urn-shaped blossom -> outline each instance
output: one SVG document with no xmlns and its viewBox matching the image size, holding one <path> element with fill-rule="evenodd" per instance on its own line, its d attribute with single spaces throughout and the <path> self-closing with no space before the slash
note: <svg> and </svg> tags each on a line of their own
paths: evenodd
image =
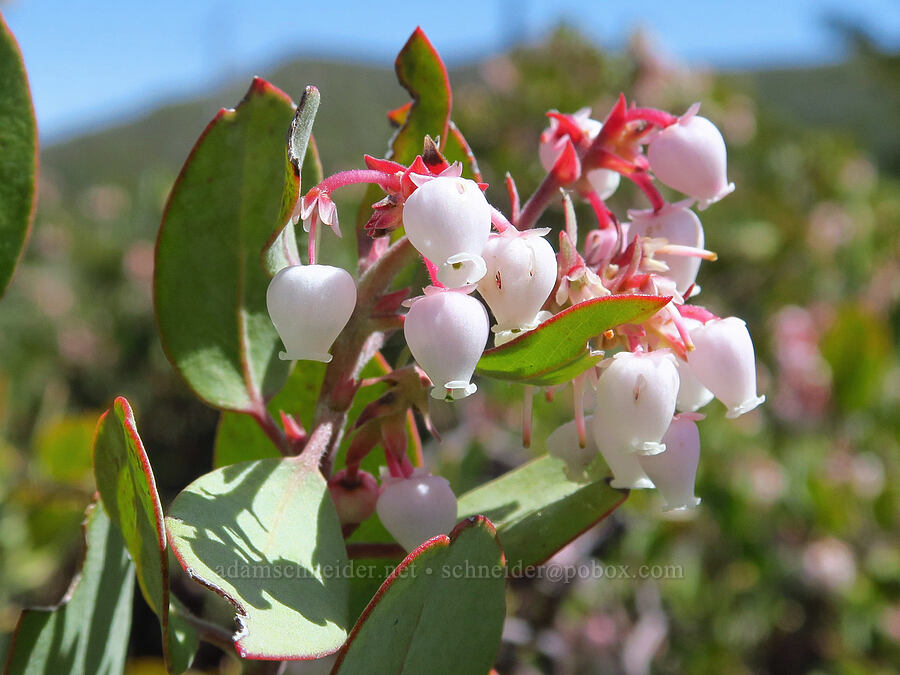
<svg viewBox="0 0 900 675">
<path fill-rule="evenodd" d="M 279 355 L 283 360 L 313 360 L 328 363 L 333 358 L 328 352 L 333 342 L 347 323 L 356 305 L 357 291 L 353 278 L 345 269 L 324 265 L 296 265 L 283 268 L 272 279 L 267 290 L 267 306 L 270 317 L 286 347 Z"/>
<path fill-rule="evenodd" d="M 664 452 L 651 456 L 637 456 L 641 466 L 653 482 L 666 503 L 665 510 L 692 509 L 701 501 L 694 496 L 694 488 L 700 453 L 700 438 L 696 423 L 689 417 L 675 416 L 663 438 L 666 448 Z"/>
<path fill-rule="evenodd" d="M 463 398 L 475 392 L 477 388 L 471 381 L 476 365 L 484 350 L 489 331 L 488 315 L 482 303 L 475 298 L 459 291 L 430 287 L 425 290 L 425 295 L 413 300 L 404 323 L 404 333 L 406 341 L 412 355 L 434 384 L 431 394 L 433 398 L 453 400 Z"/>
<path fill-rule="evenodd" d="M 372 515 L 375 511 L 377 501 L 380 493 L 380 489 L 374 476 L 366 471 L 359 470 L 352 481 L 348 479 L 346 469 L 342 469 L 334 474 L 328 481 L 329 492 L 342 525 L 351 525 L 361 523 Z"/>
<path fill-rule="evenodd" d="M 579 441 L 576 420 L 571 420 L 555 429 L 547 438 L 546 447 L 548 454 L 562 460 L 566 465 L 566 473 L 569 478 L 575 480 L 582 479 L 588 467 L 597 456 L 599 451 L 592 435 L 587 434 L 585 447 L 581 447 Z M 589 428 L 592 423 L 593 416 L 585 416 L 585 423 Z"/>
<path fill-rule="evenodd" d="M 569 135 L 556 133 L 552 126 L 542 133 L 539 149 L 539 158 L 545 171 L 551 171 L 556 161 L 562 153 Z M 586 173 L 585 178 L 590 186 L 603 201 L 609 198 L 618 188 L 621 178 L 618 172 L 605 169 L 594 169 Z M 602 129 L 602 123 L 587 116 L 590 110 L 585 109 L 572 115 L 573 120 L 577 122 L 582 132 L 588 141 L 593 141 Z"/>
<path fill-rule="evenodd" d="M 595 438 L 599 449 L 605 454 L 606 449 L 643 454 L 656 454 L 666 449 L 661 441 L 673 416 L 678 389 L 678 375 L 672 354 L 667 349 L 658 351 L 616 354 L 606 371 L 599 377 L 597 385 L 597 406 L 594 412 Z"/>
<path fill-rule="evenodd" d="M 628 211 L 631 220 L 628 231 L 630 237 L 636 236 L 665 239 L 669 245 L 699 249 L 704 247 L 704 232 L 699 218 L 687 206 L 685 202 L 673 204 L 667 204 L 658 211 L 649 210 L 643 211 Z M 696 256 L 659 253 L 653 256 L 665 263 L 670 268 L 664 275 L 674 281 L 678 292 L 683 295 L 694 284 L 702 259 Z"/>
<path fill-rule="evenodd" d="M 414 247 L 437 266 L 438 281 L 447 286 L 453 288 L 475 283 L 485 275 L 485 267 L 482 252 L 490 234 L 491 224 L 491 209 L 478 184 L 471 180 L 449 176 L 438 176 L 424 183 L 414 191 L 406 201 L 403 208 L 403 223 L 407 236 Z"/>
<path fill-rule="evenodd" d="M 477 286 L 479 292 L 492 311 L 497 322 L 493 329 L 497 346 L 514 337 L 520 332 L 534 328 L 544 318 L 538 314 L 555 285 L 557 274 L 557 264 L 555 252 L 549 242 L 533 230 L 527 233 L 495 236 L 490 238 L 482 253 L 488 270 Z"/>
<path fill-rule="evenodd" d="M 699 106 L 694 106 L 676 122 L 662 130 L 650 140 L 647 151 L 651 170 L 659 180 L 670 187 L 698 200 L 701 210 L 732 192 L 735 185 L 727 181 L 727 154 L 724 139 L 714 124 L 707 119 L 696 115 Z"/>
<path fill-rule="evenodd" d="M 586 418 L 591 426 L 593 445 L 602 456 L 612 475 L 611 486 L 618 489 L 649 489 L 655 486 L 641 466 L 637 455 L 633 452 L 622 449 L 614 430 L 610 428 L 607 420 L 602 416 L 593 415 Z M 572 433 L 576 433 L 573 420 Z M 573 441 L 577 447 L 577 434 Z"/>
<path fill-rule="evenodd" d="M 734 418 L 752 410 L 765 401 L 765 397 L 756 395 L 756 368 L 753 344 L 745 322 L 737 317 L 728 317 L 723 319 L 714 319 L 691 330 L 690 335 L 696 349 L 688 353 L 688 364 L 702 385 L 709 389 L 728 409 L 725 417 Z"/>
<path fill-rule="evenodd" d="M 377 513 L 383 525 L 405 550 L 411 551 L 426 540 L 437 535 L 449 533 L 456 524 L 457 514 L 457 499 L 446 479 L 431 474 L 424 469 L 418 468 L 407 478 L 388 477 L 384 479 L 381 493 L 377 502 Z"/>
<path fill-rule="evenodd" d="M 679 376 L 679 388 L 676 403 L 676 409 L 681 412 L 694 412 L 705 406 L 714 398 L 714 394 L 701 383 L 687 362 L 679 358 L 675 360 Z"/>
</svg>

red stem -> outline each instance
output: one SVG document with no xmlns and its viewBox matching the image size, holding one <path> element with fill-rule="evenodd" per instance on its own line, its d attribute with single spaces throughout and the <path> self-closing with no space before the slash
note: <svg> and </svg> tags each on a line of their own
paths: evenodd
<svg viewBox="0 0 900 675">
<path fill-rule="evenodd" d="M 313 188 L 328 193 L 345 186 L 364 183 L 373 183 L 378 185 L 388 192 L 397 191 L 399 187 L 399 179 L 394 175 L 387 174 L 381 171 L 365 169 L 355 169 L 337 173 L 330 176 Z"/>
<path fill-rule="evenodd" d="M 626 121 L 642 120 L 663 128 L 670 126 L 678 121 L 678 117 L 662 110 L 651 108 L 631 108 L 626 113 Z"/>
<path fill-rule="evenodd" d="M 642 171 L 625 175 L 640 188 L 651 203 L 654 212 L 657 212 L 665 206 L 665 201 L 658 189 L 653 185 L 651 177 L 648 173 Z"/>
</svg>

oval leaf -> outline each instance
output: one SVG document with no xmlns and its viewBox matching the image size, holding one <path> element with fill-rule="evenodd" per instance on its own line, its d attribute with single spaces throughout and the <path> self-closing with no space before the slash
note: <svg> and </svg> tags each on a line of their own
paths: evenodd
<svg viewBox="0 0 900 675">
<path fill-rule="evenodd" d="M 22 612 L 8 656 L 5 672 L 9 675 L 40 673 L 64 673 L 73 675 L 118 674 L 124 670 L 131 625 L 134 582 L 134 570 L 120 532 L 112 523 L 100 503 L 94 503 L 88 508 L 84 525 L 85 551 L 80 573 L 72 583 L 60 605 L 51 609 L 27 609 Z"/>
<path fill-rule="evenodd" d="M 333 673 L 341 675 L 380 673 L 442 673 L 455 674 L 487 673 L 491 668 L 498 651 L 505 613 L 505 590 L 506 568 L 493 526 L 486 518 L 476 517 L 461 522 L 448 537 L 441 535 L 422 544 L 401 562 L 380 588 L 360 618 L 339 655 Z"/>
<path fill-rule="evenodd" d="M 614 295 L 589 300 L 565 309 L 525 334 L 501 346 L 486 351 L 480 359 L 476 372 L 481 375 L 528 384 L 546 385 L 567 381 L 595 363 L 588 346 L 589 339 L 621 324 L 640 322 L 648 318 L 670 301 L 669 297 L 634 295 Z M 580 360 L 583 366 L 573 366 Z"/>
<path fill-rule="evenodd" d="M 187 487 L 172 503 L 166 522 L 171 548 L 189 576 L 228 599 L 235 607 L 240 629 L 233 639 L 242 658 L 286 660 L 317 658 L 336 651 L 346 638 L 348 593 L 346 552 L 337 515 L 317 466 L 303 456 L 259 460 L 231 465 L 204 475 Z"/>
<path fill-rule="evenodd" d="M 0 297 L 8 285 L 23 250 L 34 214 L 37 161 L 37 135 L 33 106 L 25 69 L 17 42 L 0 14 L 0 124 Z"/>
<path fill-rule="evenodd" d="M 257 77 L 236 110 L 222 110 L 208 126 L 188 158 L 171 193 L 157 241 L 154 288 L 156 312 L 161 339 L 169 360 L 199 397 L 214 407 L 263 414 L 264 400 L 283 386 L 289 366 L 277 357 L 281 342 L 268 316 L 265 296 L 268 280 L 258 255 L 271 234 L 279 212 L 284 174 L 284 132 L 290 125 L 294 106 L 285 94 Z"/>
<path fill-rule="evenodd" d="M 179 622 L 177 629 L 170 621 L 173 612 L 170 605 L 168 556 L 162 509 L 150 463 L 138 433 L 132 410 L 126 398 L 118 397 L 111 409 L 105 412 L 98 423 L 93 446 L 93 461 L 97 488 L 109 517 L 121 531 L 132 559 L 136 567 L 139 586 L 147 603 L 159 618 L 163 637 L 163 653 L 169 672 L 182 673 L 189 667 L 197 647 L 197 637 L 193 630 Z"/>
<path fill-rule="evenodd" d="M 518 576 L 529 566 L 542 563 L 582 533 L 606 517 L 627 498 L 629 492 L 610 488 L 606 479 L 589 483 L 578 483 L 566 479 L 563 461 L 545 455 L 522 466 L 461 496 L 459 502 L 459 512 L 462 518 L 482 514 L 496 523 L 498 536 L 503 546 L 511 575 Z"/>
</svg>

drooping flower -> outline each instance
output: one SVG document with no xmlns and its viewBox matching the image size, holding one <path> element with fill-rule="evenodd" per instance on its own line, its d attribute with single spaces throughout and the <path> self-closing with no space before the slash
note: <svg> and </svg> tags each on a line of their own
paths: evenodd
<svg viewBox="0 0 900 675">
<path fill-rule="evenodd" d="M 610 430 L 602 415 L 598 417 L 596 415 L 587 417 L 591 422 L 593 444 L 602 456 L 612 474 L 611 486 L 618 489 L 650 489 L 655 486 L 641 466 L 635 453 L 622 449 L 620 445 L 612 440 L 614 436 L 610 434 Z M 572 434 L 576 433 L 573 419 L 572 426 Z M 577 447 L 577 436 L 574 441 Z"/>
<path fill-rule="evenodd" d="M 654 254 L 654 258 L 665 263 L 669 269 L 663 275 L 673 280 L 679 293 L 684 295 L 694 283 L 702 260 L 698 255 L 690 255 L 692 249 L 701 253 L 704 245 L 704 233 L 700 220 L 688 207 L 688 201 L 673 204 L 667 204 L 658 211 L 648 210 L 627 212 L 631 221 L 628 227 L 629 236 L 649 237 L 655 239 L 665 239 L 669 246 L 680 250 L 677 254 L 660 252 Z"/>
<path fill-rule="evenodd" d="M 346 469 L 342 469 L 334 474 L 328 481 L 329 492 L 338 514 L 339 519 L 342 525 L 352 525 L 360 523 L 369 518 L 375 511 L 376 505 L 380 492 L 378 484 L 374 476 L 366 471 L 358 470 L 353 480 L 349 481 Z"/>
<path fill-rule="evenodd" d="M 667 349 L 649 352 L 624 352 L 614 355 L 612 362 L 597 381 L 597 406 L 594 412 L 594 426 L 597 444 L 602 453 L 607 449 L 628 453 L 655 454 L 665 450 L 665 446 L 661 441 L 673 416 L 678 389 L 678 375 L 672 355 Z"/>
<path fill-rule="evenodd" d="M 499 346 L 524 331 L 531 330 L 548 317 L 549 313 L 540 311 L 556 283 L 557 269 L 556 253 L 543 236 L 547 230 L 530 230 L 525 232 L 497 235 L 490 238 L 483 252 L 487 272 L 477 285 L 478 291 L 491 309 L 497 321 L 492 330 L 495 334 L 495 344 Z"/>
<path fill-rule="evenodd" d="M 685 360 L 678 358 L 675 363 L 679 376 L 679 388 L 676 403 L 676 409 L 681 412 L 695 412 L 713 400 L 714 394 L 699 381 L 690 366 Z"/>
<path fill-rule="evenodd" d="M 357 292 L 354 279 L 345 269 L 324 265 L 293 265 L 284 268 L 277 273 L 269 284 L 266 297 L 269 315 L 287 349 L 278 355 L 284 360 L 313 360 L 328 363 L 332 358 L 328 351 L 336 338 L 347 323 L 356 305 Z"/>
<path fill-rule="evenodd" d="M 489 322 L 487 313 L 482 303 L 475 298 L 461 291 L 428 287 L 424 295 L 410 301 L 410 308 L 404 323 L 404 334 L 411 353 L 419 365 L 433 382 L 432 397 L 438 399 L 456 400 L 470 395 L 478 389 L 471 381 L 476 365 L 484 350 L 489 332 Z"/>
<path fill-rule="evenodd" d="M 715 125 L 706 118 L 698 116 L 699 104 L 695 104 L 676 122 L 663 129 L 650 139 L 647 152 L 651 170 L 659 180 L 670 187 L 698 200 L 701 210 L 734 191 L 734 184 L 727 181 L 727 153 L 723 137 Z"/>
<path fill-rule="evenodd" d="M 734 418 L 752 410 L 765 401 L 765 396 L 757 396 L 755 355 L 752 341 L 745 322 L 737 317 L 729 317 L 722 319 L 714 319 L 692 329 L 690 333 L 695 349 L 688 354 L 688 364 L 699 381 L 715 395 L 728 409 L 725 417 Z"/>
<path fill-rule="evenodd" d="M 662 440 L 667 448 L 664 452 L 650 456 L 637 456 L 641 466 L 654 483 L 666 503 L 665 510 L 694 509 L 701 500 L 693 495 L 700 453 L 700 441 L 699 432 L 693 415 L 679 415 L 674 417 Z"/>
<path fill-rule="evenodd" d="M 449 533 L 456 524 L 458 506 L 456 497 L 445 478 L 433 475 L 419 467 L 408 477 L 387 477 L 383 479 L 382 490 L 377 502 L 377 513 L 383 525 L 404 549 L 409 552 L 431 537 Z"/>
<path fill-rule="evenodd" d="M 482 253 L 489 236 L 491 227 L 491 209 L 478 184 L 471 180 L 448 176 L 439 176 L 422 183 L 407 199 L 403 207 L 403 223 L 407 236 L 414 247 L 424 256 L 436 264 L 438 281 L 447 286 L 453 288 L 475 283 L 484 276 L 486 269 Z"/>
<path fill-rule="evenodd" d="M 574 419 L 554 429 L 546 440 L 546 447 L 548 454 L 562 460 L 566 465 L 566 472 L 568 477 L 573 480 L 582 480 L 588 467 L 600 452 L 592 435 L 586 436 L 584 448 L 580 445 L 576 423 Z M 593 416 L 585 416 L 585 422 L 589 427 L 592 423 Z"/>
</svg>

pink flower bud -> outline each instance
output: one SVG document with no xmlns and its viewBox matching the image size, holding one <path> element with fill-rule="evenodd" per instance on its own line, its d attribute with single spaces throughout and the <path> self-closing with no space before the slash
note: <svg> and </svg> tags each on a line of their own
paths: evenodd
<svg viewBox="0 0 900 675">
<path fill-rule="evenodd" d="M 377 513 L 383 525 L 405 550 L 411 551 L 426 540 L 437 535 L 449 533 L 456 524 L 457 514 L 457 500 L 447 480 L 439 476 L 432 475 L 424 469 L 419 468 L 414 470 L 409 478 L 387 477 L 383 482 L 382 492 L 377 502 Z"/>
<path fill-rule="evenodd" d="M 687 207 L 685 202 L 674 204 L 667 204 L 657 212 L 651 210 L 641 211 L 629 211 L 628 215 L 631 220 L 629 227 L 629 237 L 636 236 L 665 239 L 668 244 L 699 249 L 704 247 L 704 232 L 699 218 Z M 663 275 L 674 281 L 678 292 L 683 295 L 694 283 L 701 263 L 701 258 L 696 256 L 665 254 L 661 253 L 653 256 L 666 264 L 670 269 Z"/>
<path fill-rule="evenodd" d="M 497 321 L 492 331 L 498 334 L 495 343 L 500 345 L 500 332 L 510 332 L 509 339 L 515 337 L 516 333 L 534 328 L 540 321 L 539 312 L 555 285 L 557 274 L 556 256 L 551 244 L 533 230 L 527 233 L 495 236 L 490 238 L 482 254 L 487 266 L 487 273 L 478 284 L 478 291 L 490 307 Z"/>
<path fill-rule="evenodd" d="M 696 349 L 688 353 L 688 364 L 700 382 L 728 407 L 727 418 L 734 418 L 752 410 L 765 401 L 765 396 L 757 396 L 754 348 L 745 322 L 737 317 L 712 320 L 693 329 L 689 333 Z"/>
<path fill-rule="evenodd" d="M 550 172 L 563 150 L 569 137 L 566 133 L 558 134 L 552 125 L 542 133 L 539 149 L 539 158 L 545 171 Z M 621 178 L 618 172 L 605 169 L 594 169 L 587 172 L 586 178 L 591 187 L 602 200 L 606 200 L 615 193 L 620 183 Z M 603 126 L 601 122 L 588 117 L 590 109 L 582 109 L 570 117 L 578 124 L 587 140 L 592 141 L 599 133 Z"/>
<path fill-rule="evenodd" d="M 483 277 L 486 269 L 481 254 L 490 234 L 491 224 L 491 209 L 478 184 L 470 180 L 452 176 L 438 176 L 424 183 L 414 191 L 406 201 L 403 208 L 403 222 L 406 233 L 413 246 L 424 256 L 435 263 L 438 269 L 438 280 L 447 286 L 453 288 L 475 283 Z"/>
<path fill-rule="evenodd" d="M 266 299 L 270 317 L 287 349 L 278 355 L 284 360 L 313 360 L 328 363 L 333 357 L 327 352 L 336 338 L 347 323 L 355 307 L 357 297 L 356 286 L 352 276 L 345 269 L 324 265 L 296 265 L 283 268 L 274 277 L 268 286 Z"/>
<path fill-rule="evenodd" d="M 663 439 L 667 449 L 663 452 L 652 456 L 637 456 L 641 466 L 653 481 L 666 503 L 665 510 L 693 509 L 701 501 L 693 495 L 700 453 L 700 438 L 696 423 L 688 417 L 677 416 L 672 421 Z"/>
<path fill-rule="evenodd" d="M 615 354 L 610 365 L 597 381 L 597 406 L 594 412 L 594 425 L 595 437 L 598 447 L 605 455 L 607 450 L 645 454 L 655 454 L 665 450 L 665 445 L 660 442 L 668 427 L 674 413 L 679 381 L 673 355 L 667 350 L 649 352 Z"/>
<path fill-rule="evenodd" d="M 670 187 L 698 200 L 700 210 L 704 209 L 710 204 L 718 201 L 734 190 L 734 184 L 727 181 L 727 155 L 724 139 L 714 124 L 707 119 L 696 115 L 699 105 L 695 105 L 675 123 L 662 130 L 650 140 L 647 152 L 651 170 L 659 180 Z"/>
<path fill-rule="evenodd" d="M 621 449 L 620 444 L 610 442 L 610 434 L 602 415 L 598 419 L 597 415 L 588 417 L 593 433 L 593 445 L 599 451 L 610 470 L 612 477 L 611 486 L 618 489 L 649 489 L 655 486 L 641 466 L 635 453 Z M 573 434 L 575 432 L 573 420 Z"/>
<path fill-rule="evenodd" d="M 342 469 L 333 475 L 328 482 L 329 491 L 336 508 L 340 522 L 344 525 L 361 523 L 370 517 L 375 511 L 380 491 L 377 481 L 370 473 L 361 470 L 357 472 L 357 478 L 355 483 L 348 483 L 346 470 Z"/>
<path fill-rule="evenodd" d="M 431 394 L 436 399 L 454 400 L 465 397 L 475 392 L 478 387 L 470 381 L 478 361 L 483 353 L 489 332 L 488 315 L 482 303 L 475 298 L 461 292 L 430 287 L 425 290 L 425 295 L 413 300 L 404 323 L 404 334 L 412 355 L 434 384 Z"/>
</svg>

